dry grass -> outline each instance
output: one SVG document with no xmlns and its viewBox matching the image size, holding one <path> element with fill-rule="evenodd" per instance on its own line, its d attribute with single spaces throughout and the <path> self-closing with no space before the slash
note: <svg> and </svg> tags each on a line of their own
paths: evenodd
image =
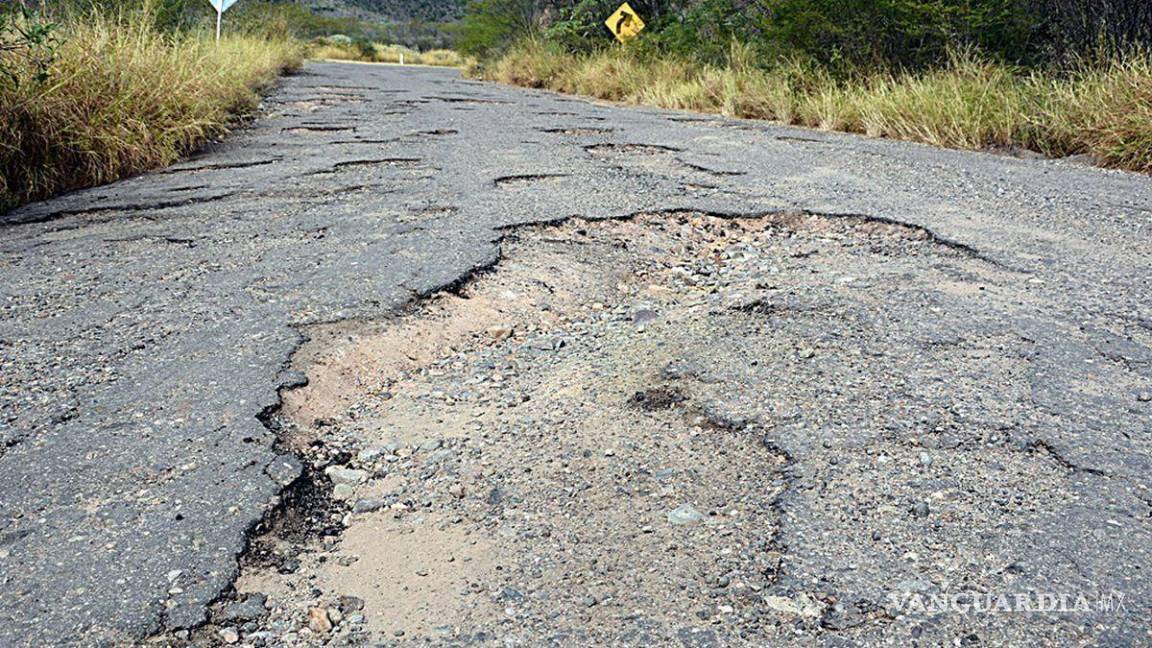
<svg viewBox="0 0 1152 648">
<path fill-rule="evenodd" d="M 388 45 L 376 43 L 363 47 L 353 44 L 339 42 L 332 39 L 319 39 L 310 46 L 309 54 L 312 58 L 384 63 L 398 63 L 450 67 L 462 67 L 466 65 L 466 60 L 453 50 L 440 49 L 422 52 L 399 45 Z"/>
<path fill-rule="evenodd" d="M 105 183 L 144 170 L 164 166 L 226 132 L 238 114 L 253 109 L 259 101 L 258 91 L 273 82 L 277 75 L 301 64 L 300 47 L 290 42 L 250 36 L 228 36 L 218 46 L 209 35 L 162 36 L 147 21 L 96 16 L 64 27 L 64 40 L 47 81 L 38 84 L 16 59 L 5 62 L 20 75 L 19 83 L 0 83 L 0 210 L 76 188 Z"/>
<path fill-rule="evenodd" d="M 1141 53 L 1103 67 L 1086 67 L 1067 80 L 1061 81 L 1039 78 L 1033 79 L 1035 93 L 1043 99 L 1035 117 L 1035 147 L 1051 154 L 1088 153 L 1106 165 L 1152 173 L 1152 54 Z"/>
<path fill-rule="evenodd" d="M 1125 59 L 1104 65 L 1082 65 L 1076 72 L 1060 76 L 1033 71 L 1026 72 L 959 54 L 945 68 L 915 75 L 869 74 L 846 80 L 835 78 L 825 70 L 795 61 L 780 62 L 769 68 L 758 67 L 749 48 L 734 45 L 727 66 L 704 66 L 681 60 L 649 61 L 620 48 L 582 57 L 558 53 L 539 42 L 526 42 L 477 74 L 504 83 L 551 89 L 629 103 L 719 113 L 735 117 L 764 119 L 828 130 L 838 130 L 964 149 L 1024 147 L 1055 156 L 1087 152 L 1102 165 L 1152 173 L 1152 53 L 1135 52 Z"/>
</svg>

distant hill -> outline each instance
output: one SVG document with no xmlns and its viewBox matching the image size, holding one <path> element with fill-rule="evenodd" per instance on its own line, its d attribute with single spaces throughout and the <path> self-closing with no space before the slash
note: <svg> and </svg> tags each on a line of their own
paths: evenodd
<svg viewBox="0 0 1152 648">
<path fill-rule="evenodd" d="M 403 23 L 412 22 L 439 23 L 456 21 L 462 14 L 466 0 L 302 0 L 301 4 L 307 6 L 318 14 L 335 17 L 352 17 L 370 21 Z"/>
</svg>

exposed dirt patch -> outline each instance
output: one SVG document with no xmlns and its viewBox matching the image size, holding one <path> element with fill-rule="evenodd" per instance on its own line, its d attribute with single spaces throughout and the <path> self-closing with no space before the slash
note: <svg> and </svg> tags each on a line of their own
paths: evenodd
<svg viewBox="0 0 1152 648">
<path fill-rule="evenodd" d="M 237 589 L 270 594 L 270 616 L 258 627 L 287 644 L 434 641 L 732 643 L 781 641 L 833 632 L 864 636 L 895 619 L 870 584 L 843 574 L 845 560 L 907 581 L 922 567 L 908 564 L 909 546 L 925 552 L 918 512 L 952 507 L 942 518 L 965 520 L 957 535 L 990 523 L 1015 523 L 1022 513 L 933 482 L 933 505 L 917 504 L 917 486 L 876 456 L 925 465 L 924 453 L 881 424 L 861 437 L 796 431 L 800 418 L 857 428 L 888 411 L 865 397 L 817 397 L 829 378 L 889 391 L 898 374 L 853 379 L 854 358 L 874 344 L 923 349 L 955 375 L 967 398 L 995 410 L 995 399 L 1019 389 L 1020 361 L 1013 355 L 991 360 L 935 332 L 914 340 L 886 340 L 862 313 L 930 294 L 980 302 L 1007 274 L 920 229 L 884 219 L 791 212 L 744 219 L 671 212 L 616 221 L 571 221 L 509 232 L 498 267 L 387 322 L 320 325 L 296 360 L 311 382 L 284 397 L 285 439 L 331 487 L 334 508 L 313 516 L 310 537 L 269 534 L 256 544 L 281 559 L 251 562 Z M 1001 482 L 1047 504 L 1068 476 L 1030 453 L 985 445 L 992 465 L 966 461 L 951 474 L 962 483 Z M 975 560 L 983 549 L 956 538 L 949 561 Z M 846 510 L 873 532 L 837 532 Z M 912 286 L 893 281 L 915 268 L 926 275 Z M 858 291 L 861 286 L 889 286 L 888 294 Z M 912 399 L 895 420 L 916 416 Z M 834 581 L 820 581 L 821 569 L 840 574 Z"/>
<path fill-rule="evenodd" d="M 421 518 L 396 516 L 390 512 L 378 512 L 364 515 L 343 537 L 337 559 L 318 566 L 318 586 L 325 591 L 340 592 L 363 599 L 366 618 L 364 628 L 371 636 L 394 637 L 397 630 L 404 630 L 407 637 L 450 637 L 472 616 L 496 616 L 501 613 L 495 601 L 485 596 L 464 596 L 462 592 L 481 588 L 497 574 L 496 552 L 489 538 L 449 519 L 435 517 Z"/>
<path fill-rule="evenodd" d="M 688 400 L 687 396 L 676 389 L 663 386 L 635 392 L 631 400 L 635 406 L 647 411 L 655 411 L 669 409 Z"/>
<path fill-rule="evenodd" d="M 321 94 L 281 103 L 283 107 L 308 113 L 313 113 L 332 106 L 363 103 L 367 101 L 366 97 L 360 94 L 349 92 L 321 92 Z"/>
</svg>

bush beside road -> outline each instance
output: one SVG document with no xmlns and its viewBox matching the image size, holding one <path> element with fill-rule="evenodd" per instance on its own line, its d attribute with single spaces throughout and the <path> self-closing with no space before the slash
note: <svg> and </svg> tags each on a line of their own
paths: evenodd
<svg viewBox="0 0 1152 648">
<path fill-rule="evenodd" d="M 227 132 L 241 116 L 257 108 L 260 95 L 280 74 L 300 67 L 303 47 L 291 37 L 252 33 L 230 33 L 217 44 L 212 34 L 204 31 L 164 31 L 146 10 L 117 12 L 94 12 L 53 23 L 44 17 L 16 17 L 4 39 L 10 46 L 0 52 L 0 65 L 5 73 L 0 79 L 0 210 L 74 189 L 105 183 L 150 169 L 163 167 Z M 31 20 L 51 27 L 49 41 L 37 48 L 11 31 Z"/>
<path fill-rule="evenodd" d="M 521 0 L 476 0 L 463 19 L 457 47 L 486 63 L 473 69 L 473 76 L 630 103 L 700 111 L 968 149 L 1007 149 L 1028 156 L 1081 156 L 1101 166 L 1152 172 L 1152 7 L 1141 0 L 1105 0 L 1088 4 L 1056 0 L 984 0 L 980 2 L 797 0 L 767 0 L 751 3 L 728 0 L 631 1 L 630 6 L 646 23 L 642 31 L 619 44 L 604 22 L 620 4 L 617 0 L 577 0 L 541 5 Z"/>
<path fill-rule="evenodd" d="M 538 39 L 522 42 L 483 69 L 474 68 L 473 75 L 515 85 L 543 88 L 627 103 L 724 114 L 732 117 L 762 119 L 825 130 L 851 132 L 961 149 L 1027 151 L 1051 157 L 1086 155 L 1094 164 L 1152 173 L 1152 56 L 1143 50 L 1096 65 L 1085 64 L 1062 74 L 1037 70 L 1027 71 L 967 53 L 955 54 L 946 65 L 919 72 L 873 72 L 841 77 L 820 66 L 793 58 L 765 68 L 758 65 L 749 46 L 735 44 L 724 64 L 700 63 L 684 57 L 651 58 L 628 49 L 614 48 L 587 54 L 567 53 Z"/>
<path fill-rule="evenodd" d="M 317 38 L 310 43 L 309 54 L 312 58 L 363 62 L 409 64 L 451 67 L 461 67 L 467 62 L 459 53 L 449 49 L 437 49 L 422 51 L 400 45 L 358 40 L 337 34 L 332 36 Z"/>
</svg>

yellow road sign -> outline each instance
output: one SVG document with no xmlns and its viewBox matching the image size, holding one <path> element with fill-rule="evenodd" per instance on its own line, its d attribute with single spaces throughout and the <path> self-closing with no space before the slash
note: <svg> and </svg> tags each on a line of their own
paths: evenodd
<svg viewBox="0 0 1152 648">
<path fill-rule="evenodd" d="M 607 19 L 605 23 L 619 41 L 623 43 L 639 34 L 640 31 L 644 29 L 645 25 L 643 21 L 626 1 Z"/>
</svg>

